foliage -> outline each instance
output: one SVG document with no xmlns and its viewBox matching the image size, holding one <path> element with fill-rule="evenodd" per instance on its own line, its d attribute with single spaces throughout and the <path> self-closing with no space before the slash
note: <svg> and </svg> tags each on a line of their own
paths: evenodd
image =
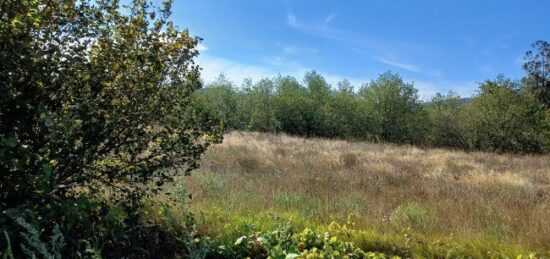
<svg viewBox="0 0 550 259">
<path fill-rule="evenodd" d="M 209 113 L 217 115 L 225 124 L 226 128 L 231 129 L 242 128 L 245 126 L 238 116 L 237 110 L 238 102 L 240 99 L 231 82 L 223 74 L 218 77 L 216 81 L 212 83 L 206 88 L 201 90 L 197 101 L 201 107 Z"/>
<path fill-rule="evenodd" d="M 463 149 L 508 152 L 542 153 L 550 150 L 550 111 L 542 106 L 525 80 L 521 84 L 501 76 L 494 80 L 488 80 L 480 85 L 479 94 L 466 101 L 453 92 L 443 95 L 438 93 L 430 101 L 424 101 L 419 98 L 413 84 L 404 82 L 400 75 L 389 72 L 380 75 L 376 80 L 364 85 L 357 92 L 348 81 L 339 81 L 337 89 L 333 89 L 319 73 L 309 72 L 305 75 L 303 85 L 291 77 L 266 78 L 254 84 L 248 79 L 241 88 L 235 86 L 224 77 L 208 86 L 199 94 L 200 104 L 212 113 L 226 121 L 226 130 L 244 130 L 268 132 L 281 132 L 309 137 L 320 137 L 354 139 Z"/>
<path fill-rule="evenodd" d="M 275 105 L 275 116 L 281 126 L 281 130 L 290 134 L 307 135 L 309 131 L 311 121 L 310 108 L 311 104 L 308 100 L 305 87 L 301 86 L 293 77 L 284 77 L 276 79 L 277 88 L 273 97 Z"/>
<path fill-rule="evenodd" d="M 370 126 L 372 134 L 376 137 L 387 141 L 399 143 L 416 142 L 416 134 L 420 133 L 415 131 L 414 125 L 417 124 L 415 116 L 417 111 L 420 107 L 416 89 L 409 83 L 404 83 L 402 79 L 396 74 L 386 73 L 381 75 L 378 79 L 362 87 L 359 94 L 364 98 L 367 105 L 367 118 L 370 117 L 373 123 Z"/>
<path fill-rule="evenodd" d="M 322 233 L 306 228 L 301 231 L 296 231 L 288 222 L 272 231 L 259 231 L 252 234 L 239 237 L 232 244 L 213 247 L 211 252 L 210 257 L 223 258 L 278 258 L 282 259 L 297 258 L 378 258 L 376 259 L 390 258 L 383 253 L 375 252 L 366 252 L 359 248 L 352 242 L 345 241 L 338 236 L 338 232 L 342 226 L 336 223 L 331 224 L 332 228 L 332 232 L 327 231 Z M 400 258 L 396 256 L 391 258 Z"/>
<path fill-rule="evenodd" d="M 6 243 L 5 248 L 3 248 L 0 252 L 1 257 L 4 259 L 9 259 L 7 258 L 13 259 L 14 257 L 11 245 L 11 241 L 9 236 L 7 232 L 5 230 L 3 233 L 5 240 Z"/>
<path fill-rule="evenodd" d="M 427 114 L 429 131 L 427 135 L 427 142 L 435 146 L 465 148 L 465 146 L 461 126 L 460 128 L 463 114 L 462 109 L 464 105 L 459 96 L 452 92 L 450 92 L 446 95 L 444 95 L 437 93 L 426 106 L 426 110 Z"/>
<path fill-rule="evenodd" d="M 246 124 L 246 128 L 262 131 L 277 131 L 279 128 L 278 122 L 275 118 L 274 102 L 272 97 L 274 90 L 274 84 L 271 80 L 263 79 L 250 87 L 245 89 L 245 96 L 240 104 L 239 110 L 248 111 L 248 113 L 242 113 L 243 117 L 241 117 Z"/>
<path fill-rule="evenodd" d="M 529 74 L 524 79 L 525 83 L 540 101 L 545 104 L 547 108 L 550 108 L 550 43 L 540 40 L 532 44 L 532 49 L 526 53 L 524 58 L 525 62 L 522 68 Z"/>
<path fill-rule="evenodd" d="M 118 246 L 121 254 L 140 245 L 139 238 L 157 231 L 153 229 L 139 229 L 137 219 L 138 210 L 143 198 L 158 193 L 165 182 L 172 180 L 175 175 L 187 173 L 198 167 L 198 161 L 208 146 L 221 139 L 219 122 L 206 112 L 195 106 L 194 92 L 201 88 L 199 68 L 192 60 L 198 53 L 196 48 L 198 40 L 169 22 L 171 1 L 164 2 L 161 8 L 152 7 L 148 2 L 141 0 L 130 1 L 123 6 L 118 0 L 80 1 L 6 0 L 0 4 L 0 151 L 0 212 L 1 231 L 9 234 L 16 250 L 25 239 L 36 244 L 25 250 L 46 256 L 33 230 L 28 236 L 25 231 L 40 229 L 42 235 L 57 234 L 63 231 L 67 244 L 66 251 L 79 249 L 82 241 L 94 247 L 99 240 L 111 248 Z M 20 217 L 32 219 L 34 226 L 17 224 Z M 59 222 L 60 227 L 54 227 L 53 222 Z M 8 217 L 9 212 L 18 217 Z"/>
<path fill-rule="evenodd" d="M 35 258 L 39 257 L 51 259 L 62 259 L 62 252 L 65 245 L 64 237 L 60 230 L 59 225 L 55 224 L 52 233 L 50 244 L 43 242 L 40 237 L 40 231 L 35 227 L 37 226 L 27 223 L 21 216 L 15 220 L 20 226 L 24 228 L 25 232 L 22 233 L 22 236 L 25 241 L 21 246 L 22 251 L 27 257 L 31 258 Z"/>
<path fill-rule="evenodd" d="M 530 95 L 520 91 L 517 83 L 501 76 L 495 80 L 488 80 L 481 85 L 479 96 L 473 99 L 471 103 L 465 107 L 465 117 L 462 123 L 465 141 L 470 148 L 497 151 L 536 152 L 542 152 L 548 149 L 549 145 L 548 133 L 550 132 L 550 126 L 547 122 L 548 111 L 544 109 L 542 105 L 534 99 Z"/>
</svg>

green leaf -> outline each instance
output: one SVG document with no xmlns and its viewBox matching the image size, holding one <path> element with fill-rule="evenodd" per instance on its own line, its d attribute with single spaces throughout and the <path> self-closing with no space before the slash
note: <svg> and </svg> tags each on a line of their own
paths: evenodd
<svg viewBox="0 0 550 259">
<path fill-rule="evenodd" d="M 234 244 L 236 246 L 240 245 L 247 237 L 245 236 L 240 236 L 242 237 L 238 238 Z"/>
<path fill-rule="evenodd" d="M 49 175 L 50 174 L 53 172 L 53 169 L 51 165 L 47 164 L 43 164 L 42 166 L 42 170 L 45 171 L 43 172 Z"/>
<path fill-rule="evenodd" d="M 16 138 L 12 137 L 7 137 L 9 138 L 4 138 L 3 141 L 6 146 L 11 147 L 16 147 L 18 142 Z"/>
</svg>

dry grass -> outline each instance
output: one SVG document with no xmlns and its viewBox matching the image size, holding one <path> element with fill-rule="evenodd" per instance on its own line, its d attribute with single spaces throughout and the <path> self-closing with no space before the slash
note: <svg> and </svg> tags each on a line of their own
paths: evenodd
<svg viewBox="0 0 550 259">
<path fill-rule="evenodd" d="M 271 211 L 299 213 L 313 222 L 327 223 L 336 218 L 344 218 L 352 212 L 358 217 L 358 227 L 374 229 L 380 232 L 398 232 L 410 227 L 412 231 L 421 235 L 437 237 L 453 234 L 474 238 L 489 238 L 539 251 L 550 251 L 550 155 L 535 155 L 531 156 L 474 152 L 469 153 L 439 149 L 421 149 L 417 147 L 348 142 L 335 140 L 306 139 L 281 135 L 236 132 L 226 135 L 223 144 L 211 147 L 203 160 L 201 169 L 185 181 L 193 196 L 193 209 L 197 211 L 218 206 L 236 213 L 253 213 L 261 211 Z"/>
</svg>

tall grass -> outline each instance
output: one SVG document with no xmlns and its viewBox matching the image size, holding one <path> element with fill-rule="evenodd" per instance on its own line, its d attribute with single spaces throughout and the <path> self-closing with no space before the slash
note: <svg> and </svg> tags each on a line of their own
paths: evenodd
<svg viewBox="0 0 550 259">
<path fill-rule="evenodd" d="M 183 181 L 193 195 L 192 210 L 203 217 L 202 231 L 217 236 L 231 232 L 228 223 L 241 221 L 252 225 L 271 226 L 262 215 L 281 215 L 305 225 L 327 226 L 333 220 L 344 219 L 351 214 L 356 215 L 355 228 L 364 231 L 363 246 L 382 246 L 384 239 L 390 240 L 397 236 L 404 246 L 408 241 L 402 237 L 417 236 L 435 243 L 452 237 L 473 246 L 512 247 L 545 253 L 550 252 L 550 155 L 520 155 L 454 151 L 442 149 L 425 149 L 409 146 L 349 142 L 336 140 L 308 139 L 272 134 L 234 132 L 226 135 L 223 144 L 211 147 L 203 159 L 201 169 Z"/>
</svg>

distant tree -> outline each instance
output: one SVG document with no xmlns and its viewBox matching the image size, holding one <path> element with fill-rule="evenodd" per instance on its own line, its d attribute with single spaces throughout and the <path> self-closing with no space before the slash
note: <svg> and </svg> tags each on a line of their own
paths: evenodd
<svg viewBox="0 0 550 259">
<path fill-rule="evenodd" d="M 543 152 L 548 149 L 550 129 L 547 118 L 548 114 L 540 103 L 533 99 L 534 97 L 521 91 L 519 83 L 500 76 L 495 80 L 488 80 L 480 85 L 480 93 L 465 108 L 466 113 L 462 123 L 465 140 L 470 148 L 495 151 L 536 152 Z"/>
<path fill-rule="evenodd" d="M 252 86 L 246 93 L 244 99 L 245 103 L 240 113 L 245 113 L 249 116 L 246 128 L 250 130 L 274 132 L 278 130 L 279 126 L 275 116 L 274 98 L 273 96 L 275 89 L 274 81 L 268 78 L 264 78 Z"/>
<path fill-rule="evenodd" d="M 350 138 L 361 138 L 365 136 L 365 129 L 361 127 L 363 120 L 360 119 L 361 113 L 360 111 L 359 100 L 350 82 L 346 80 L 344 80 L 338 83 L 338 88 L 332 95 L 326 108 L 327 118 L 327 127 L 329 130 L 329 135 L 333 137 Z"/>
<path fill-rule="evenodd" d="M 526 53 L 524 58 L 525 62 L 523 66 L 524 69 L 528 74 L 524 81 L 527 86 L 534 92 L 536 97 L 548 108 L 550 108 L 550 43 L 540 40 L 532 44 L 532 49 Z"/>
<path fill-rule="evenodd" d="M 314 136 L 331 137 L 327 123 L 329 118 L 327 112 L 327 106 L 331 97 L 331 88 L 322 75 L 314 71 L 310 71 L 305 74 L 304 81 L 307 92 L 307 106 L 306 104 L 307 112 L 305 117 L 307 126 L 307 136 Z"/>
<path fill-rule="evenodd" d="M 399 75 L 388 72 L 381 75 L 375 80 L 370 83 L 363 86 L 360 90 L 360 95 L 364 98 L 366 117 L 370 119 L 369 131 L 376 136 L 379 136 L 382 140 L 400 143 L 411 143 L 417 140 L 415 129 L 416 125 L 416 112 L 420 109 L 420 105 L 417 94 L 417 90 L 414 88 L 413 84 L 405 83 Z"/>
<path fill-rule="evenodd" d="M 198 96 L 199 102 L 202 106 L 204 110 L 206 110 L 211 114 L 218 116 L 223 121 L 224 126 L 227 130 L 240 129 L 245 129 L 246 122 L 241 118 L 239 118 L 238 107 L 239 103 L 241 100 L 239 93 L 231 81 L 223 73 L 214 81 L 201 90 Z"/>
<path fill-rule="evenodd" d="M 426 141 L 431 144 L 437 146 L 452 147 L 465 148 L 465 146 L 460 125 L 462 116 L 462 109 L 464 105 L 462 99 L 458 95 L 451 91 L 446 95 L 442 95 L 441 93 L 437 93 L 426 106 L 426 110 L 428 118 L 429 130 Z"/>
<path fill-rule="evenodd" d="M 356 92 L 350 82 L 345 80 L 338 83 L 333 89 L 320 74 L 310 71 L 305 74 L 303 83 L 299 83 L 295 78 L 289 76 L 272 79 L 263 79 L 254 84 L 247 79 L 241 87 L 237 88 L 223 76 L 200 92 L 200 100 L 207 114 L 216 114 L 225 121 L 228 130 L 246 130 L 288 133 L 308 137 L 320 137 L 354 139 L 469 149 L 506 151 L 515 152 L 546 152 L 550 138 L 550 132 L 547 127 L 550 123 L 550 110 L 545 111 L 542 104 L 533 93 L 533 88 L 524 86 L 503 77 L 482 84 L 479 95 L 466 101 L 452 92 L 446 95 L 438 94 L 429 101 L 421 101 L 413 84 L 404 82 L 398 74 L 388 72 L 381 75 L 370 83 L 364 85 Z"/>
<path fill-rule="evenodd" d="M 274 98 L 276 120 L 280 123 L 280 129 L 286 133 L 307 136 L 311 133 L 310 128 L 310 124 L 312 119 L 311 110 L 312 110 L 310 101 L 307 97 L 307 90 L 301 85 L 298 82 L 295 78 L 287 76 L 288 77 L 280 77 L 275 80 L 276 86 L 276 90 Z"/>
</svg>

